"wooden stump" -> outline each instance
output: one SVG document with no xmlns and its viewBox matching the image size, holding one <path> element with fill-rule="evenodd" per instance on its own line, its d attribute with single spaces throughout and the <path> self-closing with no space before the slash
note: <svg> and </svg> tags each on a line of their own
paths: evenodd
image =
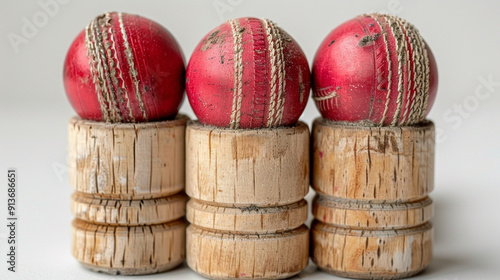
<svg viewBox="0 0 500 280">
<path fill-rule="evenodd" d="M 432 257 L 433 230 L 430 221 L 433 215 L 433 202 L 427 195 L 433 190 L 434 158 L 434 125 L 430 122 L 425 122 L 419 125 L 404 127 L 365 127 L 329 122 L 321 118 L 314 121 L 312 137 L 312 186 L 318 193 L 313 202 L 313 214 L 315 218 L 311 230 L 311 257 L 320 268 L 330 273 L 345 277 L 367 279 L 397 279 L 417 274 L 428 266 Z"/>
<path fill-rule="evenodd" d="M 307 194 L 309 185 L 309 131 L 305 123 L 299 123 L 295 126 L 269 129 L 242 130 L 228 129 L 202 125 L 197 122 L 188 122 L 186 136 L 186 192 L 192 199 L 188 202 L 186 217 L 191 224 L 187 230 L 187 265 L 206 278 L 227 279 L 276 279 L 287 278 L 300 272 L 307 266 L 309 250 L 309 229 L 302 224 L 307 220 L 307 203 L 303 198 Z"/>
<path fill-rule="evenodd" d="M 69 126 L 69 152 L 70 182 L 76 192 L 72 196 L 71 209 L 76 218 L 72 225 L 72 251 L 75 258 L 84 266 L 92 270 L 106 273 L 132 275 L 156 273 L 171 269 L 182 263 L 185 258 L 185 234 L 187 224 L 184 219 L 187 197 L 184 193 L 185 135 L 186 116 L 179 115 L 175 120 L 145 123 L 105 123 L 83 120 L 77 117 L 70 119 Z"/>
</svg>

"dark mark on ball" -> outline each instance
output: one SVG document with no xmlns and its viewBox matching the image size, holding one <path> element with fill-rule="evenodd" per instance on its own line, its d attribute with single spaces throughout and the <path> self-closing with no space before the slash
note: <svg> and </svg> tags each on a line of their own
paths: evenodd
<svg viewBox="0 0 500 280">
<path fill-rule="evenodd" d="M 360 47 L 364 47 L 377 40 L 379 36 L 379 33 L 377 33 L 373 36 L 368 35 L 366 36 L 365 36 L 360 40 L 358 44 Z"/>
</svg>

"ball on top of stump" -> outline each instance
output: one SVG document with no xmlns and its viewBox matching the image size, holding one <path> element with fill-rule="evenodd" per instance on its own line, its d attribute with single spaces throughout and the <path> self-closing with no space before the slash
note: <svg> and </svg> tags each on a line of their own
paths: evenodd
<svg viewBox="0 0 500 280">
<path fill-rule="evenodd" d="M 187 198 L 184 192 L 184 140 L 187 117 L 177 113 L 183 98 L 185 70 L 182 51 L 172 35 L 156 22 L 140 16 L 121 13 L 111 12 L 96 17 L 76 38 L 68 50 L 64 66 L 64 83 L 68 100 L 79 116 L 69 120 L 69 164 L 70 182 L 75 191 L 72 200 L 72 211 L 75 217 L 72 227 L 72 254 L 84 266 L 92 270 L 113 274 L 137 275 L 166 271 L 181 264 L 185 258 L 185 233 L 187 224 L 184 219 Z"/>
<path fill-rule="evenodd" d="M 268 19 L 240 18 L 230 20 L 209 32 L 196 47 L 187 67 L 186 89 L 189 100 L 199 121 L 188 123 L 186 135 L 186 192 L 192 199 L 188 202 L 186 217 L 191 224 L 187 230 L 187 263 L 190 268 L 207 278 L 228 279 L 281 279 L 297 274 L 307 266 L 309 250 L 309 230 L 304 224 L 307 218 L 307 202 L 303 199 L 309 188 L 309 130 L 306 124 L 298 121 L 307 103 L 310 89 L 310 72 L 305 55 L 292 37 Z"/>
<path fill-rule="evenodd" d="M 405 20 L 395 16 L 373 13 L 356 17 L 342 24 L 331 32 L 320 45 L 313 62 L 313 98 L 323 118 L 316 119 L 313 123 L 311 152 L 312 172 L 311 184 L 317 195 L 313 202 L 313 214 L 315 219 L 311 227 L 311 258 L 322 269 L 333 274 L 346 277 L 368 279 L 397 279 L 417 274 L 428 266 L 432 257 L 433 230 L 430 221 L 433 215 L 433 202 L 427 195 L 434 189 L 434 125 L 425 119 L 434 102 L 437 91 L 437 69 L 434 56 L 416 28 Z"/>
</svg>

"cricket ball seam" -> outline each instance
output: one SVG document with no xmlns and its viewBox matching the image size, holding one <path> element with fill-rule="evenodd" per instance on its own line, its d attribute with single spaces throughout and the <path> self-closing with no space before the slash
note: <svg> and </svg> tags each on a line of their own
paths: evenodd
<svg viewBox="0 0 500 280">
<path fill-rule="evenodd" d="M 406 45 L 401 42 L 404 38 L 403 32 L 397 22 L 392 17 L 386 16 L 385 18 L 387 21 L 393 35 L 395 41 L 396 47 L 397 58 L 398 68 L 397 76 L 398 80 L 398 86 L 397 88 L 398 92 L 398 96 L 396 101 L 397 107 L 392 120 L 391 125 L 394 126 L 397 124 L 401 110 L 403 96 L 405 92 L 404 85 L 404 79 L 403 62 L 406 58 Z"/>
<path fill-rule="evenodd" d="M 286 74 L 285 69 L 285 65 L 283 51 L 282 36 L 279 29 L 274 22 L 264 18 L 265 29 L 267 34 L 271 69 L 271 82 L 270 86 L 271 90 L 269 113 L 267 127 L 280 126 L 283 112 L 283 108 L 285 100 L 284 93 L 286 82 L 284 78 Z M 276 98 L 276 102 L 274 102 L 274 98 Z"/>
<path fill-rule="evenodd" d="M 139 106 L 141 110 L 142 116 L 146 122 L 148 120 L 144 105 L 139 88 L 138 72 L 135 66 L 134 61 L 134 56 L 132 50 L 130 46 L 128 36 L 124 25 L 123 18 L 123 14 L 118 12 L 118 17 L 120 29 L 123 37 L 126 59 L 130 69 L 129 74 L 133 81 L 135 88 L 135 93 Z"/>
<path fill-rule="evenodd" d="M 404 125 L 406 118 L 413 113 L 416 108 L 414 105 L 415 97 L 415 93 L 413 87 L 415 80 L 415 74 L 413 70 L 414 62 L 415 64 L 413 47 L 409 39 L 408 31 L 400 20 L 396 18 L 397 21 L 403 33 L 403 37 L 405 46 L 405 56 L 406 60 L 403 66 L 404 68 L 406 65 L 406 69 L 405 73 L 406 77 L 405 81 L 406 85 L 406 93 L 403 102 L 402 106 L 404 106 L 398 119 L 398 125 Z"/>
<path fill-rule="evenodd" d="M 392 78 L 391 80 L 392 74 L 392 67 L 391 63 L 389 46 L 388 44 L 387 33 L 384 29 L 382 24 L 376 16 L 372 14 L 373 15 L 369 15 L 377 22 L 381 31 L 384 43 L 386 54 L 388 72 L 387 73 L 387 93 L 386 97 L 385 108 L 381 119 L 380 124 L 383 124 L 385 119 L 387 116 L 388 109 L 389 109 L 391 89 L 392 85 Z M 381 82 L 384 80 L 380 78 Z M 379 66 L 375 68 L 379 69 Z M 379 73 L 383 75 L 383 72 Z M 371 116 L 372 112 L 370 112 Z M 382 52 L 379 53 L 382 54 Z M 378 61 L 377 59 L 376 62 Z M 383 65 L 382 63 L 381 66 Z"/>
<path fill-rule="evenodd" d="M 85 29 L 85 43 L 87 51 L 87 55 L 89 59 L 89 63 L 90 71 L 92 77 L 92 81 L 94 85 L 102 116 L 105 121 L 109 121 L 110 119 L 108 115 L 107 108 L 99 79 L 99 75 L 97 69 L 97 61 L 96 57 L 97 55 L 94 44 L 95 40 L 90 39 L 91 33 L 94 37 L 93 28 L 93 20 Z"/>
<path fill-rule="evenodd" d="M 234 62 L 234 78 L 233 95 L 232 112 L 231 110 L 230 128 L 236 129 L 239 128 L 241 117 L 242 92 L 243 82 L 242 83 L 243 75 L 243 64 L 242 53 L 244 50 L 242 44 L 242 40 L 241 27 L 237 19 L 229 21 L 231 26 L 233 40 Z"/>
<path fill-rule="evenodd" d="M 108 31 L 112 29 L 110 24 L 111 18 L 109 14 L 106 14 L 99 19 L 96 19 L 97 23 L 97 28 L 96 28 L 99 40 L 100 52 L 102 56 L 105 60 L 103 65 L 105 70 L 104 72 L 106 79 L 108 89 L 108 94 L 112 103 L 112 110 L 116 120 L 121 122 L 123 118 L 121 111 L 119 98 L 122 99 L 121 92 L 118 92 L 118 88 L 114 61 L 111 53 L 112 43 L 110 39 Z M 102 24 L 101 21 L 105 21 Z"/>
<path fill-rule="evenodd" d="M 101 28 L 108 24 L 110 19 L 109 14 L 105 14 L 94 18 L 92 25 L 93 37 L 98 60 L 97 59 L 98 65 L 97 70 L 100 83 L 102 83 L 104 92 L 108 107 L 107 107 L 110 119 L 114 122 L 121 122 L 122 118 L 119 108 L 118 108 L 115 94 L 114 89 L 111 84 L 110 77 L 110 71 L 108 59 L 106 56 L 106 51 L 107 44 L 105 47 L 104 42 L 105 38 L 103 37 L 103 33 Z M 100 22 L 104 21 L 104 23 Z"/>
<path fill-rule="evenodd" d="M 424 88 L 423 92 L 420 93 L 424 95 L 424 101 L 422 113 L 420 119 L 424 119 L 426 115 L 427 111 L 429 95 L 430 85 L 430 65 L 429 56 L 425 41 L 423 39 L 418 31 L 419 30 L 416 30 L 417 34 L 417 36 L 421 42 L 422 46 L 422 51 L 424 59 L 424 66 L 425 70 L 424 79 Z"/>
<path fill-rule="evenodd" d="M 113 81 L 118 92 L 119 97 L 121 98 L 120 103 L 125 103 L 125 107 L 122 112 L 125 113 L 127 110 L 130 121 L 135 122 L 135 120 L 130 102 L 130 98 L 128 95 L 128 91 L 125 86 L 125 81 L 123 77 L 123 72 L 118 55 L 117 43 L 115 39 L 115 35 L 112 28 L 111 24 L 107 32 L 110 34 L 110 49 L 107 51 L 112 54 L 111 59 L 111 63 L 112 75 Z"/>
<path fill-rule="evenodd" d="M 422 75 L 417 75 L 416 69 L 420 69 L 421 62 L 420 60 L 421 54 L 421 50 L 419 44 L 414 39 L 414 31 L 412 27 L 402 20 L 401 24 L 405 31 L 406 37 L 409 47 L 411 51 L 411 56 L 410 63 L 411 67 L 408 67 L 408 72 L 411 68 L 412 77 L 409 81 L 409 90 L 412 94 L 407 100 L 406 108 L 405 113 L 401 121 L 400 125 L 407 125 L 408 123 L 416 120 L 416 113 L 420 118 L 421 102 L 422 97 L 419 90 L 420 82 Z"/>
<path fill-rule="evenodd" d="M 85 42 L 87 49 L 87 55 L 89 59 L 89 64 L 103 118 L 105 121 L 120 122 L 124 120 L 122 113 L 128 112 L 128 116 L 132 122 L 135 122 L 129 96 L 123 77 L 123 72 L 117 56 L 117 44 L 115 40 L 111 14 L 107 13 L 95 18 L 85 29 Z M 123 17 L 122 13 L 118 13 L 118 19 L 124 45 L 126 58 L 129 68 L 129 74 L 133 81 L 135 88 L 135 95 L 143 118 L 147 121 L 147 117 L 139 86 L 138 72 L 135 66 L 133 53 L 129 43 L 129 39 L 123 21 Z M 125 102 L 126 109 L 121 110 L 120 105 Z"/>
</svg>

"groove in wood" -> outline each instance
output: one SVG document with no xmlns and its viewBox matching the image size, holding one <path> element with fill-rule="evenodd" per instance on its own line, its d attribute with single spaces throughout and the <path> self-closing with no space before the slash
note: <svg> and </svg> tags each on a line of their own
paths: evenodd
<svg viewBox="0 0 500 280">
<path fill-rule="evenodd" d="M 145 200 L 109 200 L 96 198 L 77 192 L 72 195 L 71 202 L 71 209 L 76 218 L 92 223 L 97 224 L 129 226 L 160 224 L 176 220 L 185 216 L 186 203 L 188 198 L 183 192 L 172 196 Z"/>
<path fill-rule="evenodd" d="M 253 206 L 245 207 L 236 207 L 232 208 L 207 204 L 192 198 L 187 204 L 186 217 L 190 223 L 205 229 L 212 230 L 243 234 L 260 234 L 281 232 L 297 228 L 306 222 L 308 213 L 307 202 L 304 200 L 292 204 L 272 207 L 257 207 Z"/>
<path fill-rule="evenodd" d="M 434 207 L 431 199 L 427 197 L 420 201 L 403 203 L 388 203 L 378 204 L 357 200 L 349 200 L 330 197 L 317 194 L 313 201 L 312 212 L 315 218 L 321 222 L 330 224 L 336 226 L 369 230 L 376 229 L 399 229 L 417 226 L 427 222 L 432 218 Z"/>
</svg>

